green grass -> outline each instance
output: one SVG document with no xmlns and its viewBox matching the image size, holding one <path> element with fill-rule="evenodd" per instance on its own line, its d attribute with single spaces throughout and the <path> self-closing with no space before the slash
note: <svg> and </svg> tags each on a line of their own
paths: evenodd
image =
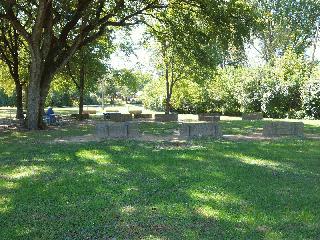
<svg viewBox="0 0 320 240">
<path fill-rule="evenodd" d="M 0 240 L 19 239 L 320 239 L 320 141 L 292 139 L 259 142 L 214 140 L 206 139 L 185 143 L 151 143 L 120 140 L 94 143 L 53 144 L 51 140 L 63 136 L 75 136 L 93 132 L 93 126 L 77 126 L 39 132 L 9 132 L 0 134 Z M 226 122 L 221 123 L 233 132 L 247 132 L 259 126 L 259 122 Z M 175 128 L 174 124 L 162 124 L 157 127 L 147 124 L 144 130 L 162 135 Z M 318 122 L 313 122 L 306 131 L 319 132 Z"/>
<path fill-rule="evenodd" d="M 320 134 L 320 121 L 318 120 L 293 120 L 289 119 L 281 120 L 266 119 L 266 120 L 258 121 L 254 121 L 232 120 L 226 120 L 220 121 L 223 131 L 224 134 L 228 134 L 237 135 L 237 134 L 244 135 L 256 133 L 262 133 L 263 127 L 263 126 L 266 122 L 277 121 L 300 121 L 304 122 L 304 132 L 307 134 Z"/>
<path fill-rule="evenodd" d="M 175 122 L 162 123 L 160 122 L 143 122 L 145 123 L 141 123 L 139 126 L 140 131 L 145 134 L 150 134 L 160 136 L 171 135 L 173 134 L 175 130 L 179 129 L 179 124 Z"/>
</svg>

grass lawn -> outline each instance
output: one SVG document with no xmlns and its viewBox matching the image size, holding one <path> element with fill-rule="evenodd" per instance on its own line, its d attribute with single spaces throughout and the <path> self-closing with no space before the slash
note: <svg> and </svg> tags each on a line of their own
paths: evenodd
<svg viewBox="0 0 320 240">
<path fill-rule="evenodd" d="M 207 139 L 197 140 L 187 143 L 155 143 L 124 140 L 86 143 L 52 144 L 51 140 L 61 136 L 75 136 L 93 132 L 93 127 L 85 125 L 38 132 L 12 132 L 0 133 L 0 240 L 23 239 L 320 239 L 320 141 L 296 139 L 287 139 L 261 142 L 214 140 Z M 259 122 L 246 122 L 226 120 L 222 122 L 224 129 L 230 133 L 249 133 L 254 129 L 261 127 Z M 161 135 L 170 133 L 175 125 L 150 125 L 146 125 L 143 130 Z M 313 121 L 306 126 L 306 133 L 320 133 L 319 122 Z"/>
</svg>

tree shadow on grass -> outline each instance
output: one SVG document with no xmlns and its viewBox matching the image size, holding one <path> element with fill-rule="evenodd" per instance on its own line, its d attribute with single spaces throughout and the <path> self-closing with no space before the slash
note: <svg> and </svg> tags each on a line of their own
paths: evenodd
<svg viewBox="0 0 320 240">
<path fill-rule="evenodd" d="M 45 145 L 45 149 L 35 146 L 20 154 L 12 152 L 11 157 L 1 155 L 0 169 L 1 175 L 0 195 L 5 199 L 0 205 L 0 228 L 5 230 L 0 232 L 0 239 L 113 239 L 145 239 L 154 237 L 160 239 L 261 239 L 266 237 L 273 238 L 313 238 L 319 236 L 319 218 L 315 214 L 319 213 L 314 203 L 319 197 L 314 193 L 320 187 L 300 188 L 320 179 L 306 168 L 308 175 L 281 167 L 283 161 L 276 154 L 270 157 L 268 153 L 278 150 L 278 146 L 274 144 L 267 145 L 218 141 L 201 144 L 202 147 L 174 148 L 159 148 L 157 144 L 122 141 L 113 141 L 99 144 L 55 145 Z M 247 158 L 257 159 L 257 164 L 243 161 Z M 269 162 L 279 163 L 278 168 L 270 168 Z M 300 161 L 293 156 L 292 167 Z M 268 162 L 263 164 L 258 164 L 260 159 Z M 319 173 L 319 167 L 312 172 Z"/>
</svg>

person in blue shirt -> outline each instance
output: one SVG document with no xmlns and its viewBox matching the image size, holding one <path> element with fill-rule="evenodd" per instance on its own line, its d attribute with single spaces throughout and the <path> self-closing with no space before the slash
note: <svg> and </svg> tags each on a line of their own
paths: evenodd
<svg viewBox="0 0 320 240">
<path fill-rule="evenodd" d="M 56 118 L 53 110 L 52 107 L 49 107 L 46 113 L 46 119 L 48 124 L 51 124 L 56 122 Z"/>
</svg>

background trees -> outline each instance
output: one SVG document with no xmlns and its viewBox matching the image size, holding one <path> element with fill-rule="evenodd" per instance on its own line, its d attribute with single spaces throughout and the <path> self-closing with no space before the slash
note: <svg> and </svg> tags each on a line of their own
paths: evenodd
<svg viewBox="0 0 320 240">
<path fill-rule="evenodd" d="M 260 26 L 256 34 L 256 35 L 261 42 L 261 53 L 265 61 L 268 62 L 272 60 L 275 56 L 284 54 L 285 51 L 289 49 L 293 50 L 296 54 L 304 54 L 308 47 L 312 46 L 314 42 L 314 38 L 317 34 L 317 24 L 320 20 L 320 6 L 318 0 L 287 1 L 283 0 L 264 0 L 262 1 L 256 1 L 257 10 Z"/>
<path fill-rule="evenodd" d="M 182 113 L 217 112 L 227 115 L 239 115 L 243 112 L 253 112 L 262 111 L 266 117 L 277 118 L 319 118 L 319 111 L 320 107 L 319 100 L 319 81 L 320 83 L 319 65 L 310 72 L 310 67 L 307 60 L 300 55 L 288 50 L 283 56 L 275 58 L 273 62 L 260 67 L 233 66 L 217 69 L 213 76 L 201 81 L 197 82 L 192 74 L 184 75 L 178 84 L 172 96 L 172 110 Z M 144 102 L 146 106 L 157 110 L 164 109 L 165 103 L 159 103 L 160 99 L 164 99 L 165 81 L 161 83 L 154 81 L 147 85 Z"/>
<path fill-rule="evenodd" d="M 66 65 L 63 72 L 66 78 L 70 79 L 72 81 L 78 92 L 79 116 L 83 113 L 84 98 L 85 94 L 85 90 L 90 91 L 97 90 L 97 82 L 106 71 L 106 67 L 107 67 L 104 63 L 110 56 L 112 49 L 110 41 L 107 39 L 100 40 L 90 44 L 90 45 L 84 47 L 77 52 Z"/>
<path fill-rule="evenodd" d="M 29 129 L 37 129 L 42 127 L 42 114 L 46 98 L 53 78 L 59 70 L 67 64 L 72 57 L 79 49 L 118 27 L 136 24 L 143 20 L 143 15 L 149 11 L 165 7 L 158 1 L 134 1 L 126 2 L 122 0 L 109 1 L 93 0 L 71 1 L 60 1 L 44 0 L 39 2 L 35 1 L 29 2 L 7 1 L 0 3 L 0 20 L 7 19 L 24 39 L 30 51 L 30 79 L 28 87 L 28 114 L 27 119 Z"/>
<path fill-rule="evenodd" d="M 26 85 L 28 81 L 28 59 L 28 51 L 26 48 L 24 41 L 16 29 L 13 28 L 7 21 L 3 21 L 0 25 L 0 64 L 4 65 L 10 75 L 5 77 L 12 79 L 15 86 L 15 104 L 17 108 L 16 118 L 20 119 L 24 119 L 23 108 L 23 89 Z M 10 85 L 7 79 L 2 79 L 3 85 Z M 7 72 L 3 68 L 2 71 Z"/>
<path fill-rule="evenodd" d="M 103 92 L 113 99 L 116 95 L 128 99 L 146 86 L 144 95 L 145 105 L 165 110 L 168 114 L 171 110 L 182 112 L 219 112 L 236 115 L 243 111 L 264 111 L 265 115 L 272 117 L 316 116 L 317 100 L 316 78 L 317 64 L 316 49 L 319 36 L 320 6 L 316 0 L 289 1 L 279 0 L 247 1 L 177 0 L 163 1 L 159 0 L 111 1 L 92 0 L 70 1 L 32 1 L 27 4 L 22 1 L 8 1 L 0 3 L 0 57 L 3 70 L 2 76 L 10 76 L 15 87 L 16 104 L 18 108 L 17 117 L 22 117 L 22 87 L 27 87 L 27 120 L 29 129 L 41 128 L 43 111 L 46 101 L 54 104 L 56 96 L 64 96 L 66 104 L 79 103 L 79 113 L 82 113 L 84 100 L 88 92 L 99 92 L 99 78 L 106 75 Z M 109 69 L 106 60 L 114 50 L 114 35 L 118 30 L 139 24 L 146 24 L 149 39 L 153 39 L 152 43 L 156 62 L 157 79 L 153 79 L 133 69 Z M 247 54 L 246 46 L 258 39 L 258 45 L 254 45 L 265 61 L 265 65 L 254 67 L 249 65 L 251 56 Z M 9 80 L 2 77 L 2 87 L 9 90 L 12 84 L 3 85 Z"/>
<path fill-rule="evenodd" d="M 256 16 L 251 4 L 246 1 L 229 1 L 225 2 L 217 1 L 190 1 L 183 2 L 179 1 L 170 1 L 168 7 L 156 17 L 156 21 L 152 24 L 148 24 L 149 28 L 148 31 L 158 44 L 158 67 L 165 82 L 165 112 L 169 113 L 171 109 L 171 100 L 174 88 L 180 80 L 188 75 L 192 75 L 195 79 L 200 80 L 203 76 L 205 72 L 212 72 L 218 65 L 225 65 L 234 64 L 240 60 L 245 42 L 249 40 L 252 29 L 254 29 L 256 24 Z"/>
</svg>

